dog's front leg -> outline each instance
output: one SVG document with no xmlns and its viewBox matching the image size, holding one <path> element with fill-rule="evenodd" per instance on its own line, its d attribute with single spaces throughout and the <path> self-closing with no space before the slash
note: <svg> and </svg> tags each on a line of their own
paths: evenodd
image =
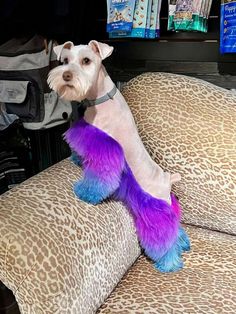
<svg viewBox="0 0 236 314">
<path fill-rule="evenodd" d="M 80 199 L 93 204 L 99 203 L 114 193 L 119 186 L 121 177 L 125 164 L 125 159 L 122 147 L 114 139 L 104 132 L 81 119 L 81 120 L 68 130 L 64 135 L 65 139 L 77 156 L 81 157 L 84 174 L 83 175 L 83 179 L 74 183 L 74 192 Z"/>
<path fill-rule="evenodd" d="M 97 204 L 105 199 L 115 192 L 119 185 L 124 162 L 123 152 L 118 149 L 118 150 L 111 146 L 108 151 L 100 150 L 101 154 L 94 155 L 92 159 L 85 159 L 83 163 L 84 173 L 83 179 L 79 181 L 74 184 L 74 191 L 77 197 L 78 197 L 82 200 L 92 204 Z"/>
<path fill-rule="evenodd" d="M 101 181 L 98 176 L 93 173 L 92 173 L 85 175 L 83 179 L 79 181 L 74 184 L 74 191 L 77 197 L 80 199 L 84 201 L 95 205 L 102 202 L 105 199 L 111 195 L 114 191 L 109 184 L 109 182 Z"/>
</svg>

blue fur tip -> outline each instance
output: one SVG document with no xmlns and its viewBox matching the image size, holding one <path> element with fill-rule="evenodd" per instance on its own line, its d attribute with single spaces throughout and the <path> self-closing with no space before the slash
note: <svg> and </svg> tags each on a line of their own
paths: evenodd
<svg viewBox="0 0 236 314">
<path fill-rule="evenodd" d="M 77 197 L 81 200 L 91 204 L 96 205 L 100 203 L 103 199 L 97 192 L 93 193 L 89 192 L 89 189 L 83 188 L 83 186 L 79 183 L 81 182 L 78 182 L 74 184 L 74 192 Z"/>
<path fill-rule="evenodd" d="M 93 182 L 87 182 L 83 180 L 79 181 L 74 184 L 74 192 L 78 198 L 86 202 L 91 204 L 96 205 L 102 202 L 108 196 L 108 192 L 105 186 L 102 185 L 102 184 L 95 181 Z"/>
<path fill-rule="evenodd" d="M 176 241 L 166 254 L 158 260 L 156 262 L 154 265 L 155 268 L 161 272 L 175 272 L 181 270 L 183 267 L 183 263 L 181 255 L 182 252 L 191 250 L 190 249 L 190 241 L 185 231 L 182 227 L 179 227 L 178 236 L 178 237 Z"/>
<path fill-rule="evenodd" d="M 154 265 L 155 269 L 163 273 L 176 272 L 182 269 L 184 265 L 182 260 L 175 264 L 169 263 L 162 260 L 157 262 Z"/>
<path fill-rule="evenodd" d="M 74 152 L 73 151 L 69 159 L 76 165 L 78 166 L 82 166 L 82 162 L 79 156 Z"/>
<path fill-rule="evenodd" d="M 186 252 L 191 250 L 191 246 L 189 237 L 188 236 L 184 229 L 181 226 L 179 229 L 178 240 L 179 244 L 181 247 L 182 251 Z"/>
<path fill-rule="evenodd" d="M 161 272 L 174 272 L 179 270 L 183 268 L 183 262 L 181 256 L 181 251 L 177 244 L 177 243 L 173 245 L 173 246 L 169 251 L 154 264 L 155 268 Z"/>
</svg>

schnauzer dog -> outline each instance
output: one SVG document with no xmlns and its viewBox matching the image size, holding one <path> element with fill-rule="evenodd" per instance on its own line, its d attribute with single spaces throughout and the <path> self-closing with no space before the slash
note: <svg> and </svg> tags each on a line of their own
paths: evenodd
<svg viewBox="0 0 236 314">
<path fill-rule="evenodd" d="M 63 64 L 53 69 L 49 74 L 48 80 L 49 86 L 59 94 L 64 99 L 83 102 L 86 108 L 83 118 L 76 122 L 63 136 L 70 146 L 73 153 L 73 160 L 78 164 L 82 164 L 83 170 L 83 179 L 74 184 L 74 191 L 78 198 L 93 204 L 98 204 L 108 197 L 112 197 L 123 202 L 133 217 L 139 241 L 145 252 L 154 262 L 155 267 L 162 272 L 172 272 L 183 268 L 182 253 L 190 249 L 190 243 L 187 235 L 180 224 L 181 210 L 177 200 L 171 192 L 171 185 L 180 180 L 180 173 L 172 174 L 165 172 L 151 159 L 140 138 L 132 115 L 127 103 L 107 73 L 102 63 L 104 59 L 111 55 L 113 47 L 93 40 L 87 45 L 75 45 L 71 42 L 67 42 L 54 48 L 57 57 Z"/>
</svg>

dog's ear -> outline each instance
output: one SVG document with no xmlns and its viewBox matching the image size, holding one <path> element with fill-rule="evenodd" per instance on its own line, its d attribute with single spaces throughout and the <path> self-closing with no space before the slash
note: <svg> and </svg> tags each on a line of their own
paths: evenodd
<svg viewBox="0 0 236 314">
<path fill-rule="evenodd" d="M 104 43 L 98 42 L 94 40 L 91 40 L 88 45 L 95 53 L 99 54 L 102 60 L 103 60 L 108 57 L 112 54 L 114 48 L 113 47 L 108 45 Z"/>
<path fill-rule="evenodd" d="M 69 41 L 65 42 L 64 44 L 55 46 L 53 49 L 54 51 L 57 56 L 57 60 L 61 60 L 60 59 L 62 52 L 63 49 L 70 49 L 74 46 L 73 42 Z"/>
</svg>

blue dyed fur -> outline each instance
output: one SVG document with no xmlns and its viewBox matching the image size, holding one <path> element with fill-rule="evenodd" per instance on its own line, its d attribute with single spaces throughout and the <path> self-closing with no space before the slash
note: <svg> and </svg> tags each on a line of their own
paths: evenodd
<svg viewBox="0 0 236 314">
<path fill-rule="evenodd" d="M 189 251 L 190 249 L 190 242 L 189 238 L 183 228 L 180 225 L 178 233 L 178 237 L 176 241 L 167 253 L 158 261 L 153 266 L 161 272 L 174 272 L 182 269 L 184 265 L 181 256 L 184 251 Z"/>
<path fill-rule="evenodd" d="M 78 198 L 79 197 L 82 200 L 86 202 L 90 203 L 94 205 L 101 203 L 103 200 L 110 196 L 111 192 L 108 186 L 108 185 L 102 183 L 100 179 L 96 178 L 89 178 L 87 177 L 79 181 L 74 184 L 74 192 Z"/>
<path fill-rule="evenodd" d="M 76 152 L 72 152 L 71 157 L 70 155 L 70 160 L 76 165 L 80 167 L 82 166 L 82 161 L 81 159 Z"/>
</svg>

